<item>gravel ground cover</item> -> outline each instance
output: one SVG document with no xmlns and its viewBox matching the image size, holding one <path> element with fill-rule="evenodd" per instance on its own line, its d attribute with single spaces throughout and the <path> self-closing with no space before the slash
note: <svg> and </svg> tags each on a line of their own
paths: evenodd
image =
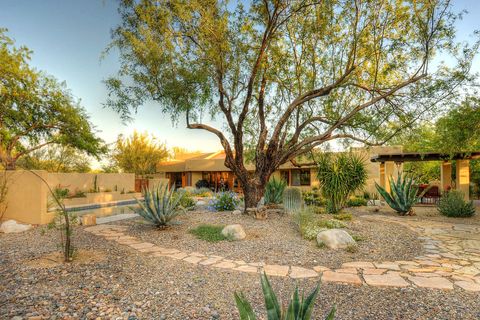
<svg viewBox="0 0 480 320">
<path fill-rule="evenodd" d="M 443 222 L 463 224 L 471 224 L 480 225 L 480 206 L 476 206 L 476 214 L 471 217 L 463 218 L 451 217 L 447 217 L 440 214 L 437 209 L 435 205 L 423 205 L 419 206 L 414 207 L 415 216 L 404 217 L 408 219 L 419 220 L 423 220 Z M 375 207 L 367 207 L 351 208 L 345 209 L 348 211 L 358 216 L 365 214 L 371 214 L 373 213 L 387 215 L 399 216 L 396 212 L 386 205 L 385 206 Z"/>
<path fill-rule="evenodd" d="M 423 250 L 417 234 L 403 227 L 397 225 L 366 221 L 358 218 L 345 222 L 347 226 L 346 230 L 353 235 L 361 237 L 362 241 L 358 241 L 358 252 L 352 253 L 342 250 L 330 250 L 326 248 L 318 248 L 315 241 L 309 241 L 302 239 L 291 216 L 283 214 L 270 215 L 267 220 L 256 220 L 250 217 L 241 215 L 235 215 L 230 212 L 195 211 L 182 216 L 177 219 L 179 224 L 161 231 L 144 223 L 141 219 L 125 220 L 124 224 L 129 226 L 128 233 L 145 241 L 161 246 L 173 247 L 183 251 L 218 255 L 235 260 L 243 260 L 247 262 L 263 262 L 267 264 L 294 265 L 306 267 L 312 267 L 318 264 L 332 268 L 340 267 L 343 262 L 356 261 L 375 261 L 408 260 L 422 254 Z M 224 241 L 212 243 L 197 239 L 194 235 L 190 234 L 188 230 L 202 224 L 216 224 L 220 225 L 241 224 L 245 230 L 247 238 L 239 242 Z M 320 215 L 328 220 L 329 215 Z"/>
<path fill-rule="evenodd" d="M 43 235 L 39 228 L 20 234 L 0 234 L 0 319 L 212 319 L 239 319 L 233 297 L 233 291 L 243 291 L 259 314 L 263 312 L 263 302 L 258 275 L 199 266 L 167 258 L 150 256 L 83 231 L 83 227 L 75 227 L 75 242 L 80 249 L 94 252 L 97 260 L 36 269 L 32 261 L 58 249 L 57 233 L 51 229 Z M 337 319 L 480 319 L 480 301 L 478 294 L 458 290 L 446 291 L 414 288 L 400 289 L 385 289 L 324 283 L 316 303 L 314 319 L 321 319 L 334 304 L 337 308 Z M 315 286 L 316 280 L 295 281 L 291 279 L 271 277 L 272 286 L 284 302 L 297 284 L 308 291 Z M 248 233 L 249 227 L 270 223 L 251 220 L 242 216 L 220 215 L 218 223 L 230 223 L 231 219 L 241 219 Z M 127 221 L 133 234 L 153 237 L 165 231 L 150 230 L 134 221 Z M 270 217 L 272 230 L 269 235 L 277 233 L 279 240 L 289 227 L 280 228 L 281 217 Z M 393 237 L 402 237 L 406 231 L 398 226 L 384 225 L 384 232 Z M 202 214 L 193 214 L 187 218 L 203 223 Z M 379 233 L 381 227 L 373 225 L 367 228 Z M 285 243 L 279 242 L 279 246 L 271 245 L 271 252 L 275 251 Z M 182 219 L 184 223 L 171 231 L 188 227 L 186 221 Z M 390 228 L 402 229 L 402 232 L 392 233 Z M 308 249 L 318 253 L 318 249 L 313 247 Z M 192 238 L 189 242 L 200 241 Z M 396 252 L 394 247 L 389 250 Z"/>
</svg>

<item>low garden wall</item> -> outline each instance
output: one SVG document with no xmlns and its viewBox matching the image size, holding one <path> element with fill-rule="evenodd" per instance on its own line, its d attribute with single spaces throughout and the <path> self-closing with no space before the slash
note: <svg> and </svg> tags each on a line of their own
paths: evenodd
<svg viewBox="0 0 480 320">
<path fill-rule="evenodd" d="M 131 173 L 101 173 L 97 174 L 93 173 L 48 173 L 48 182 L 51 188 L 59 186 L 63 188 L 67 188 L 72 192 L 78 190 L 86 192 L 91 191 L 103 191 L 108 192 L 115 191 L 127 193 L 128 192 L 134 191 L 135 181 L 135 174 Z"/>
<path fill-rule="evenodd" d="M 77 197 L 64 200 L 66 206 L 70 206 L 126 200 L 140 197 L 140 194 L 130 192 L 134 190 L 135 178 L 134 174 L 122 173 L 101 174 L 81 173 L 51 173 L 42 170 L 32 171 L 17 170 L 15 171 L 8 171 L 0 178 L 3 182 L 6 178 L 8 190 L 5 203 L 6 209 L 2 214 L 0 211 L 0 220 L 6 220 L 13 219 L 21 223 L 36 224 L 48 224 L 53 218 L 55 213 L 49 210 L 49 202 L 51 202 L 51 197 L 49 187 L 53 189 L 59 187 L 68 189 L 70 195 L 77 195 Z M 88 193 L 94 191 L 95 187 L 97 192 Z M 54 203 L 50 203 L 50 208 L 53 204 Z"/>
</svg>

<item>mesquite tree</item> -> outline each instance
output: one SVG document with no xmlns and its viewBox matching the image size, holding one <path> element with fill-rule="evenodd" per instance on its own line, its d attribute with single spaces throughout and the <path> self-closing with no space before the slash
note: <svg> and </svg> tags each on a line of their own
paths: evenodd
<svg viewBox="0 0 480 320">
<path fill-rule="evenodd" d="M 208 131 L 218 137 L 226 153 L 225 165 L 236 175 L 244 191 L 246 207 L 254 207 L 263 195 L 265 185 L 273 171 L 282 164 L 295 159 L 328 141 L 346 139 L 371 144 L 382 143 L 399 130 L 419 119 L 428 111 L 440 106 L 442 100 L 452 95 L 468 77 L 471 59 L 476 52 L 477 44 L 459 46 L 454 43 L 456 15 L 452 14 L 449 2 L 441 0 L 417 1 L 274 0 L 230 2 L 219 0 L 164 1 L 144 0 L 137 1 L 123 0 L 120 5 L 121 22 L 112 32 L 111 49 L 117 49 L 120 55 L 121 68 L 117 76 L 105 80 L 110 94 L 106 104 L 119 112 L 126 119 L 143 104 L 150 100 L 158 102 L 162 110 L 175 118 L 185 114 L 188 128 Z M 208 113 L 225 123 L 222 129 L 201 122 L 201 116 Z M 452 54 L 456 62 L 446 66 L 436 58 L 440 54 Z M 252 159 L 256 170 L 250 173 L 245 166 L 246 158 Z"/>
<path fill-rule="evenodd" d="M 85 110 L 73 96 L 64 83 L 60 83 L 54 78 L 30 66 L 31 51 L 24 46 L 16 47 L 14 41 L 6 35 L 6 29 L 0 29 L 0 164 L 8 170 L 14 170 L 19 159 L 47 146 L 56 145 L 68 146 L 96 157 L 106 151 L 102 140 L 96 136 L 95 129 L 89 120 Z"/>
</svg>

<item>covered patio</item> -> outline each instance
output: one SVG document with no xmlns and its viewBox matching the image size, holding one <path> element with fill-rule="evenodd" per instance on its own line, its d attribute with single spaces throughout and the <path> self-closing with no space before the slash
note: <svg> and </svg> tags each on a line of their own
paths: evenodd
<svg viewBox="0 0 480 320">
<path fill-rule="evenodd" d="M 388 182 L 389 177 L 394 175 L 395 171 L 401 170 L 402 163 L 412 161 L 441 161 L 441 192 L 454 188 L 460 191 L 464 194 L 465 200 L 469 200 L 470 170 L 469 166 L 470 160 L 476 159 L 480 159 L 480 150 L 473 152 L 469 152 L 449 154 L 435 152 L 421 153 L 392 153 L 375 155 L 371 157 L 371 161 L 380 163 L 379 168 L 379 184 L 390 193 L 390 186 Z M 456 160 L 456 177 L 455 184 L 452 184 L 452 161 Z"/>
</svg>

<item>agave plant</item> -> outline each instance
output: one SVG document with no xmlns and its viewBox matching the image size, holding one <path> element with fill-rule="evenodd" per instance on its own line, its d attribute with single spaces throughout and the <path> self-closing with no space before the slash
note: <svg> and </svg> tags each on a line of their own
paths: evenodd
<svg viewBox="0 0 480 320">
<path fill-rule="evenodd" d="M 283 194 L 285 189 L 287 185 L 287 182 L 283 179 L 278 180 L 274 177 L 270 179 L 266 186 L 265 190 L 264 199 L 265 204 L 279 204 L 282 202 L 283 198 Z"/>
<path fill-rule="evenodd" d="M 313 309 L 315 299 L 319 290 L 319 285 L 305 298 L 303 294 L 300 300 L 298 289 L 297 287 L 290 301 L 287 309 L 281 308 L 275 293 L 273 290 L 265 273 L 261 277 L 261 281 L 267 312 L 267 320 L 310 320 Z M 256 320 L 256 317 L 250 304 L 242 293 L 239 294 L 235 293 L 235 298 L 238 310 L 240 314 L 240 320 Z M 335 307 L 333 307 L 325 319 L 330 320 L 334 319 L 335 311 Z"/>
<path fill-rule="evenodd" d="M 137 200 L 138 205 L 137 209 L 132 207 L 132 210 L 148 221 L 154 224 L 158 227 L 162 227 L 168 225 L 172 219 L 181 213 L 185 212 L 185 208 L 180 205 L 185 193 L 178 193 L 178 195 L 174 195 L 174 187 L 169 188 L 167 184 L 158 184 L 160 185 L 150 188 L 143 189 L 144 201 Z"/>
<path fill-rule="evenodd" d="M 419 190 L 418 186 L 414 185 L 414 181 L 412 177 L 404 176 L 399 172 L 396 180 L 390 177 L 389 182 L 391 191 L 388 192 L 382 187 L 376 183 L 375 184 L 377 190 L 380 194 L 385 200 L 389 206 L 397 212 L 402 215 L 413 215 L 413 205 L 416 204 L 423 195 L 428 189 L 424 190 L 421 195 L 417 196 L 418 190 Z"/>
</svg>

